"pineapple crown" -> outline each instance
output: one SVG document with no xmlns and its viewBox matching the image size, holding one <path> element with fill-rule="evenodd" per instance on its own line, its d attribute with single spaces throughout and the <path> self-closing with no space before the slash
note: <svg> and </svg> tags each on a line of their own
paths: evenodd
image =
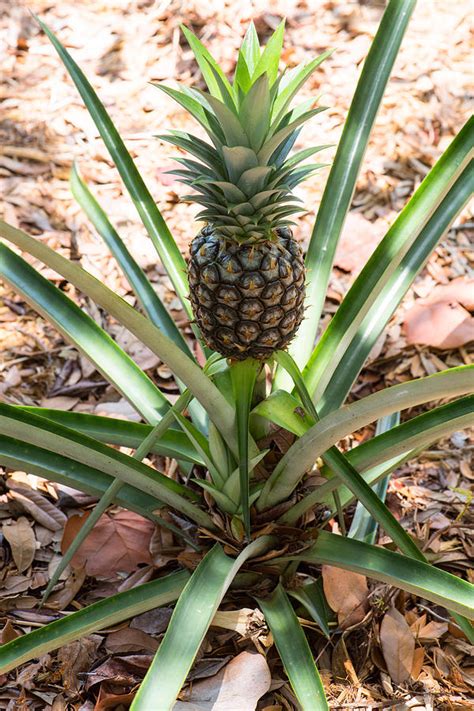
<svg viewBox="0 0 474 711">
<path fill-rule="evenodd" d="M 240 48 L 233 83 L 229 82 L 221 68 L 197 37 L 183 25 L 182 30 L 194 54 L 208 88 L 208 92 L 184 86 L 179 90 L 160 84 L 155 85 L 186 109 L 204 127 L 211 143 L 185 132 L 175 131 L 157 137 L 183 149 L 199 160 L 176 158 L 183 168 L 169 171 L 195 190 L 195 194 L 183 196 L 183 200 L 197 202 L 204 208 L 195 218 L 207 222 L 224 235 L 240 242 L 273 238 L 275 229 L 292 224 L 289 216 L 304 209 L 297 204 L 301 200 L 292 193 L 294 187 L 325 164 L 300 164 L 325 146 L 317 146 L 303 150 L 287 158 L 305 122 L 325 108 L 316 106 L 313 98 L 293 108 L 289 108 L 293 97 L 315 70 L 332 51 L 327 51 L 310 62 L 279 73 L 279 63 L 283 44 L 284 24 L 283 20 L 262 51 L 254 25 L 250 24 Z"/>
</svg>

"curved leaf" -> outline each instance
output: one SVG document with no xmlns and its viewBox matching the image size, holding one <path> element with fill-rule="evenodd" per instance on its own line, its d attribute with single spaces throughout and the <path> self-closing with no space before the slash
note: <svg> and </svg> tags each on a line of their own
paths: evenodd
<svg viewBox="0 0 474 711">
<path fill-rule="evenodd" d="M 383 548 L 374 546 L 352 539 L 321 531 L 316 541 L 311 547 L 297 555 L 276 559 L 281 562 L 292 561 L 300 561 L 312 564 L 327 564 L 356 572 L 400 588 L 474 620 L 474 586 L 458 577 L 430 565 L 393 552 Z"/>
<path fill-rule="evenodd" d="M 145 312 L 153 323 L 159 328 L 185 352 L 188 356 L 192 357 L 189 347 L 143 271 L 131 254 L 99 204 L 80 175 L 77 167 L 74 162 L 70 177 L 71 192 L 97 231 L 104 240 L 125 275 Z"/>
<path fill-rule="evenodd" d="M 110 154 L 133 201 L 143 223 L 158 253 L 186 313 L 191 316 L 191 309 L 187 299 L 188 287 L 186 276 L 186 263 L 177 246 L 170 231 L 116 128 L 96 93 L 82 71 L 68 52 L 45 24 L 36 18 L 39 24 L 52 43 L 80 94 Z"/>
<path fill-rule="evenodd" d="M 74 429 L 107 444 L 122 446 L 135 449 L 152 430 L 152 426 L 113 417 L 101 416 L 78 412 L 26 406 L 14 406 L 17 408 L 47 418 L 67 427 Z M 203 461 L 190 443 L 188 437 L 181 431 L 169 428 L 153 446 L 151 451 L 161 455 L 202 465 Z"/>
<path fill-rule="evenodd" d="M 229 586 L 243 563 L 250 557 L 260 554 L 268 547 L 270 539 L 266 537 L 261 537 L 245 548 L 235 560 L 226 555 L 219 544 L 215 545 L 204 558 L 194 572 L 179 598 L 165 635 L 149 670 L 131 706 L 131 711 L 148 711 L 152 708 L 157 711 L 167 711 L 173 708 L 175 701 L 215 614 Z"/>
<path fill-rule="evenodd" d="M 261 508 L 268 507 L 289 497 L 297 484 L 318 458 L 333 445 L 345 436 L 379 418 L 415 405 L 448 396 L 461 395 L 472 391 L 474 366 L 461 366 L 437 374 L 391 387 L 362 399 L 327 415 L 314 425 L 299 439 L 292 445 L 282 458 L 265 484 L 259 502 Z"/>
<path fill-rule="evenodd" d="M 351 104 L 342 135 L 323 195 L 314 226 L 306 259 L 308 277 L 306 303 L 307 307 L 306 316 L 290 349 L 300 367 L 305 365 L 313 348 L 336 248 L 350 204 L 358 175 L 373 124 L 416 0 L 390 0 L 364 64 Z"/>
<path fill-rule="evenodd" d="M 401 214 L 373 254 L 343 301 L 316 348 L 304 372 L 305 381 L 322 415 L 342 404 L 374 344 L 415 278 L 454 219 L 471 197 L 474 185 L 474 160 L 465 169 L 424 227 L 420 230 L 420 224 L 436 202 L 429 189 L 422 184 L 409 205 Z M 433 180 L 436 187 L 443 188 L 461 159 L 469 141 L 474 139 L 474 117 L 469 131 L 466 126 L 453 143 L 440 160 L 445 169 L 440 175 L 436 165 L 425 181 Z"/>
<path fill-rule="evenodd" d="M 132 360 L 97 323 L 56 287 L 38 273 L 24 260 L 5 245 L 0 243 L 0 276 L 36 310 L 56 327 L 67 341 L 71 342 L 95 365 L 97 369 L 132 405 L 149 422 L 156 423 L 170 407 L 168 400 Z"/>
<path fill-rule="evenodd" d="M 169 604 L 178 598 L 189 577 L 189 573 L 183 570 L 112 596 L 72 613 L 68 613 L 64 617 L 0 646 L 0 673 L 4 674 L 22 664 L 56 649 L 72 641 L 101 630 L 160 606 Z"/>
<path fill-rule="evenodd" d="M 236 442 L 234 430 L 234 412 L 225 399 L 196 363 L 189 358 L 168 338 L 147 319 L 98 280 L 80 267 L 24 232 L 12 227 L 0 220 L 0 235 L 49 266 L 67 279 L 105 309 L 154 352 L 164 362 L 171 366 L 175 374 L 189 389 L 201 403 L 222 434 L 236 451 Z"/>
<path fill-rule="evenodd" d="M 10 437 L 14 437 L 41 448 L 48 447 L 52 453 L 57 453 L 93 468 L 96 468 L 109 475 L 148 493 L 188 516 L 192 520 L 206 527 L 213 527 L 210 517 L 190 502 L 189 498 L 198 498 L 193 492 L 172 479 L 124 454 L 93 439 L 38 416 L 17 409 L 5 404 L 0 404 L 0 433 Z"/>
<path fill-rule="evenodd" d="M 324 689 L 309 646 L 303 630 L 300 624 L 287 595 L 281 585 L 278 585 L 271 597 L 267 599 L 258 598 L 258 602 L 264 614 L 294 693 L 303 711 L 325 711 L 330 709 L 326 699 Z"/>
</svg>

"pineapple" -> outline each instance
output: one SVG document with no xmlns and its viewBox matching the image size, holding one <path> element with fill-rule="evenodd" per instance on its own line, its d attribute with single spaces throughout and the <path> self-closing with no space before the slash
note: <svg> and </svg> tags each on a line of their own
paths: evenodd
<svg viewBox="0 0 474 711">
<path fill-rule="evenodd" d="M 195 319 L 209 347 L 227 357 L 240 360 L 250 357 L 266 361 L 275 350 L 284 349 L 294 336 L 303 318 L 305 269 L 301 249 L 293 237 L 290 216 L 303 209 L 292 189 L 322 165 L 300 163 L 326 146 L 310 148 L 288 156 L 304 123 L 324 108 L 315 108 L 313 98 L 294 108 L 288 108 L 294 95 L 329 53 L 325 53 L 309 63 L 278 74 L 285 24 L 281 22 L 262 52 L 253 22 L 249 27 L 239 52 L 233 84 L 228 81 L 223 71 L 195 35 L 183 26 L 183 31 L 194 53 L 208 88 L 207 92 L 183 86 L 180 91 L 163 85 L 157 85 L 190 112 L 206 131 L 210 143 L 180 130 L 159 137 L 185 150 L 198 160 L 179 157 L 180 168 L 171 172 L 196 192 L 182 199 L 198 203 L 204 208 L 196 217 L 207 224 L 191 243 L 188 270 L 191 303 Z"/>
</svg>

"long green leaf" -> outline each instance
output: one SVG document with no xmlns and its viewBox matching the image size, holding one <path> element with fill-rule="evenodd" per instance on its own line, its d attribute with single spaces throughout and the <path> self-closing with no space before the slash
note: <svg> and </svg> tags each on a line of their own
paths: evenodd
<svg viewBox="0 0 474 711">
<path fill-rule="evenodd" d="M 140 443 L 152 431 L 152 426 L 112 417 L 100 416 L 79 412 L 24 406 L 15 406 L 20 409 L 36 414 L 83 433 L 105 443 L 132 448 L 138 447 Z M 202 465 L 203 461 L 189 441 L 188 437 L 181 431 L 169 428 L 153 446 L 151 451 L 161 455 Z"/>
<path fill-rule="evenodd" d="M 47 319 L 95 365 L 98 370 L 132 405 L 145 419 L 154 424 L 170 407 L 169 402 L 153 383 L 103 329 L 60 290 L 39 274 L 23 259 L 4 244 L 0 244 L 0 276 L 36 310 Z"/>
<path fill-rule="evenodd" d="M 404 554 L 423 561 L 424 557 L 412 539 L 382 501 L 365 481 L 358 471 L 337 447 L 333 446 L 323 454 L 324 461 L 328 464 L 338 477 L 353 493 L 356 498 L 361 502 L 384 529 Z M 304 405 L 315 420 L 320 421 L 317 411 L 305 386 L 304 381 L 296 363 L 288 353 L 281 351 L 276 354 L 275 358 L 291 375 Z M 275 502 L 267 501 L 267 506 L 272 506 Z"/>
<path fill-rule="evenodd" d="M 357 504 L 348 534 L 349 537 L 375 545 L 378 527 L 378 522 L 364 506 L 360 500 Z M 400 420 L 400 414 L 398 412 L 378 420 L 375 433 L 376 436 L 380 435 L 397 426 Z M 384 502 L 386 497 L 390 476 L 388 475 L 372 486 L 374 493 Z"/>
<path fill-rule="evenodd" d="M 264 73 L 267 74 L 270 86 L 275 82 L 277 78 L 279 65 L 283 44 L 283 39 L 285 26 L 285 22 L 283 19 L 271 36 L 263 50 L 262 54 L 258 61 L 252 76 L 253 82 Z"/>
<path fill-rule="evenodd" d="M 278 585 L 271 597 L 267 599 L 258 598 L 258 601 L 274 639 L 276 646 L 292 688 L 303 711 L 324 711 L 329 709 L 323 686 L 305 635 L 286 593 L 281 585 Z"/>
<path fill-rule="evenodd" d="M 42 598 L 42 603 L 46 600 L 75 554 L 108 507 L 116 498 L 121 489 L 125 484 L 119 479 L 115 479 L 101 497 L 83 524 L 60 561 L 49 581 Z M 142 461 L 150 452 L 154 444 L 165 433 L 172 423 L 174 412 L 184 410 L 189 404 L 191 397 L 187 390 L 179 398 L 173 407 L 151 431 L 140 444 L 131 457 L 138 461 Z"/>
<path fill-rule="evenodd" d="M 256 415 L 264 418 L 300 437 L 315 423 L 313 418 L 302 408 L 299 399 L 288 392 L 284 390 L 277 390 L 255 406 L 252 411 L 252 415 Z"/>
<path fill-rule="evenodd" d="M 454 432 L 470 426 L 474 411 L 474 396 L 469 396 L 455 401 L 447 405 L 436 408 L 380 435 L 346 453 L 347 458 L 362 474 L 366 482 L 371 485 L 377 484 L 384 476 L 392 471 L 403 462 L 414 457 L 417 453 L 442 437 L 448 436 Z M 318 505 L 323 505 L 332 510 L 332 494 L 336 489 L 343 508 L 353 501 L 353 495 L 349 489 L 339 483 L 338 479 L 328 467 L 324 467 L 321 473 L 327 478 L 327 482 L 305 496 L 278 520 L 281 524 L 294 525 L 304 513 Z"/>
<path fill-rule="evenodd" d="M 306 64 L 300 65 L 289 71 L 283 76 L 279 86 L 278 94 L 273 105 L 272 118 L 272 123 L 278 125 L 292 99 L 303 85 L 309 78 L 316 68 L 320 66 L 324 60 L 330 56 L 334 50 L 330 49 L 312 60 Z"/>
<path fill-rule="evenodd" d="M 125 275 L 145 312 L 153 323 L 159 328 L 188 355 L 192 357 L 188 346 L 181 333 L 146 276 L 143 270 L 136 261 L 115 229 L 104 211 L 80 175 L 76 164 L 74 162 L 69 180 L 73 195 L 97 231 L 104 240 Z"/>
<path fill-rule="evenodd" d="M 82 637 L 112 626 L 127 619 L 164 605 L 174 602 L 179 596 L 189 578 L 189 573 L 183 570 L 107 598 L 75 612 L 0 646 L 0 673 L 4 674 L 20 665 Z"/>
<path fill-rule="evenodd" d="M 424 265 L 449 226 L 471 197 L 474 187 L 474 160 L 466 167 L 425 226 L 420 230 L 420 224 L 426 219 L 426 215 L 438 201 L 433 195 L 434 188 L 443 189 L 468 150 L 467 146 L 474 141 L 474 117 L 470 131 L 464 128 L 440 161 L 443 168 L 442 173 L 435 167 L 377 248 L 348 293 L 316 348 L 304 372 L 305 381 L 322 414 L 338 407 L 344 400 L 373 346 L 414 279 Z"/>
<path fill-rule="evenodd" d="M 350 203 L 371 130 L 388 80 L 412 12 L 415 5 L 415 0 L 390 0 L 363 67 L 349 111 L 336 155 L 326 186 L 315 223 L 306 259 L 308 274 L 306 306 L 306 316 L 292 345 L 291 352 L 300 367 L 305 365 L 313 348 L 336 248 Z"/>
<path fill-rule="evenodd" d="M 93 439 L 57 424 L 50 420 L 17 409 L 5 404 L 0 404 L 0 433 L 10 437 L 14 437 L 38 447 L 47 447 L 52 451 L 91 467 L 96 468 L 157 498 L 201 525 L 213 528 L 211 518 L 188 500 L 198 498 L 193 492 L 172 479 L 124 454 Z"/>
<path fill-rule="evenodd" d="M 129 282 L 143 309 L 154 325 L 161 330 L 187 355 L 192 358 L 192 354 L 184 338 L 143 271 L 131 254 L 97 201 L 80 175 L 74 162 L 70 178 L 70 184 L 73 195 L 109 248 Z M 204 432 L 207 427 L 207 417 L 205 411 L 197 401 L 193 400 L 190 406 L 190 413 L 193 420 Z M 178 385 L 181 391 L 185 390 L 185 386 L 178 381 Z"/>
<path fill-rule="evenodd" d="M 208 107 L 210 103 L 196 91 L 183 87 L 181 91 L 162 84 L 153 83 L 154 86 L 168 95 L 180 105 L 200 123 L 207 133 L 216 147 L 220 148 L 225 139 L 224 135 L 220 129 L 216 134 L 214 124 L 217 123 L 215 118 L 211 113 Z M 206 95 L 207 100 L 210 95 Z"/>
<path fill-rule="evenodd" d="M 236 410 L 237 429 L 239 452 L 239 465 L 240 499 L 244 526 L 247 537 L 250 537 L 249 470 L 249 416 L 252 397 L 257 376 L 262 364 L 252 359 L 247 359 L 231 364 L 231 374 Z"/>
<path fill-rule="evenodd" d="M 468 426 L 469 420 L 474 414 L 474 395 L 468 395 L 444 405 L 439 406 L 378 434 L 374 437 L 351 450 L 348 455 L 352 463 L 359 468 L 367 468 L 399 454 L 405 449 L 416 449 L 425 448 L 435 441 L 458 429 Z"/>
<path fill-rule="evenodd" d="M 97 469 L 51 451 L 11 437 L 0 435 L 0 460 L 4 466 L 29 472 L 96 497 L 101 497 L 114 481 L 113 477 L 108 475 Z M 153 511 L 163 508 L 163 502 L 149 493 L 145 493 L 130 485 L 125 485 L 117 494 L 116 503 L 147 518 L 154 520 Z"/>
<path fill-rule="evenodd" d="M 250 21 L 247 31 L 239 51 L 243 56 L 246 62 L 250 75 L 252 76 L 259 61 L 261 52 L 257 33 L 253 21 Z"/>
<path fill-rule="evenodd" d="M 325 600 L 321 582 L 322 584 L 322 578 L 317 581 L 312 581 L 287 589 L 287 593 L 303 605 L 314 621 L 318 624 L 326 638 L 330 639 L 330 631 L 328 621 L 328 606 Z"/>
<path fill-rule="evenodd" d="M 80 267 L 32 237 L 0 220 L 0 235 L 49 266 L 67 279 L 106 310 L 157 355 L 164 362 L 171 366 L 175 375 L 184 383 L 203 406 L 220 431 L 224 435 L 230 446 L 237 450 L 234 428 L 234 413 L 230 405 L 196 363 L 189 358 L 168 338 L 147 319 L 98 280 Z"/>
<path fill-rule="evenodd" d="M 115 164 L 167 272 L 186 313 L 191 316 L 190 304 L 187 299 L 188 287 L 186 276 L 186 264 L 153 198 L 145 184 L 110 117 L 93 88 L 79 67 L 49 28 L 38 19 L 39 24 L 52 43 L 80 94 Z"/>
<path fill-rule="evenodd" d="M 321 531 L 315 543 L 308 549 L 296 555 L 278 559 L 277 561 L 299 561 L 311 564 L 327 564 L 356 572 L 395 586 L 433 602 L 470 619 L 474 619 L 474 586 L 458 577 L 430 565 L 393 552 L 383 548 L 374 546 L 352 539 Z"/>
<path fill-rule="evenodd" d="M 226 95 L 231 94 L 232 89 L 225 75 L 219 65 L 214 59 L 207 49 L 193 33 L 184 25 L 179 25 L 191 48 L 210 92 L 213 95 L 224 100 Z M 226 90 L 224 95 L 215 76 L 211 69 L 211 66 L 218 75 Z"/>
<path fill-rule="evenodd" d="M 167 711 L 173 708 L 175 701 L 215 614 L 229 586 L 242 565 L 248 558 L 262 553 L 268 546 L 271 540 L 267 537 L 261 537 L 245 548 L 235 561 L 226 555 L 217 543 L 200 563 L 180 596 L 167 630 L 151 666 L 131 706 L 131 711 Z"/>
<path fill-rule="evenodd" d="M 460 366 L 423 378 L 391 387 L 371 395 L 325 416 L 292 445 L 280 461 L 267 481 L 258 504 L 263 508 L 288 498 L 305 473 L 310 470 L 317 458 L 345 436 L 381 417 L 416 405 L 449 396 L 462 395 L 472 391 L 474 366 Z"/>
</svg>

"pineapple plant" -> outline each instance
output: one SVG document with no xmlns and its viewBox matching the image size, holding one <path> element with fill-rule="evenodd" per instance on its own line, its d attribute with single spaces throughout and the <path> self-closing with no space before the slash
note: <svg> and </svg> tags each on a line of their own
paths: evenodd
<svg viewBox="0 0 474 711">
<path fill-rule="evenodd" d="M 288 218 L 300 209 L 291 190 L 318 166 L 301 165 L 318 147 L 288 156 L 302 126 L 317 110 L 312 101 L 291 110 L 288 103 L 325 55 L 278 76 L 283 24 L 261 51 L 252 25 L 240 49 L 233 86 L 194 34 L 184 29 L 210 91 L 162 89 L 179 101 L 205 127 L 211 143 L 186 133 L 173 132 L 167 139 L 194 156 L 181 159 L 180 177 L 196 191 L 188 198 L 204 207 L 198 218 L 207 223 L 192 244 L 189 265 L 190 302 L 185 260 L 106 109 L 78 65 L 52 32 L 42 24 L 89 110 L 188 316 L 194 315 L 205 341 L 219 353 L 205 352 L 206 364 L 200 367 L 187 340 L 74 166 L 71 175 L 72 193 L 120 265 L 138 302 L 136 308 L 78 265 L 20 229 L 0 220 L 0 277 L 62 333 L 131 404 L 144 422 L 126 422 L 87 413 L 0 403 L 0 463 L 88 493 L 100 498 L 50 579 L 42 598 L 46 600 L 72 556 L 111 502 L 127 508 L 168 529 L 192 556 L 177 559 L 172 572 L 156 571 L 155 579 L 75 610 L 0 646 L 0 671 L 2 675 L 69 642 L 160 606 L 176 603 L 166 633 L 130 708 L 134 711 L 170 711 L 174 706 L 220 605 L 235 606 L 241 592 L 261 609 L 295 697 L 295 709 L 327 711 L 329 707 L 314 658 L 340 630 L 327 608 L 318 568 L 322 563 L 360 574 L 447 608 L 459 634 L 474 643 L 473 585 L 427 560 L 421 548 L 383 502 L 390 474 L 433 442 L 473 423 L 472 364 L 449 368 L 434 375 L 395 385 L 342 406 L 372 347 L 428 257 L 472 194 L 474 118 L 469 120 L 419 186 L 353 284 L 315 347 L 319 321 L 335 252 L 374 120 L 415 0 L 390 0 L 364 65 L 323 196 L 306 257 L 306 317 L 287 352 L 285 348 L 302 319 L 304 269 Z M 39 273 L 20 252 L 46 265 L 99 305 L 171 368 L 181 394 L 174 403 L 113 339 L 64 292 Z M 266 452 L 257 434 L 262 421 L 292 434 L 287 451 L 255 475 Z M 377 420 L 375 436 L 344 453 L 336 446 L 351 433 Z M 401 411 L 444 398 L 456 398 L 399 424 Z M 153 454 L 175 459 L 176 477 L 159 472 Z M 355 500 L 355 514 L 347 536 L 343 525 Z M 378 525 L 392 541 L 377 545 Z M 274 371 L 265 373 L 261 362 L 269 358 Z M 314 621 L 306 633 L 300 622 L 304 618 Z M 306 475 L 318 467 L 317 484 Z M 341 534 L 330 530 L 338 517 Z M 272 379 L 272 393 L 260 386 Z"/>
<path fill-rule="evenodd" d="M 161 85 L 157 86 L 180 103 L 204 128 L 210 143 L 188 133 L 176 131 L 161 138 L 185 150 L 198 160 L 179 157 L 180 168 L 171 172 L 195 192 L 182 198 L 197 203 L 203 208 L 196 218 L 207 223 L 191 243 L 188 270 L 190 298 L 195 319 L 208 346 L 226 357 L 243 360 L 249 357 L 265 361 L 277 350 L 286 348 L 297 331 L 304 315 L 305 271 L 302 252 L 292 233 L 290 217 L 302 209 L 293 189 L 322 165 L 301 163 L 325 146 L 318 146 L 288 156 L 304 124 L 323 109 L 311 98 L 295 108 L 289 106 L 298 91 L 330 52 L 326 52 L 304 67 L 278 73 L 283 40 L 284 23 L 282 21 L 262 52 L 254 25 L 250 24 L 239 51 L 233 84 L 228 81 L 223 71 L 196 37 L 186 27 L 182 28 L 206 79 L 208 91 L 185 87 L 180 91 Z"/>
</svg>

